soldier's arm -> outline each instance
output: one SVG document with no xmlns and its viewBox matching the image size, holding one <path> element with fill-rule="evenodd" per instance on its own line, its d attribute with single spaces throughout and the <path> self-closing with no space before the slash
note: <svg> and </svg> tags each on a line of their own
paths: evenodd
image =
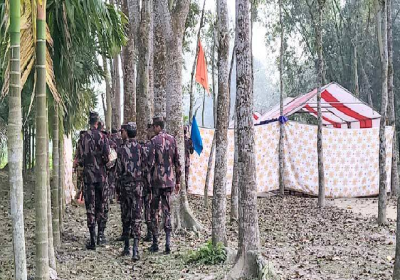
<svg viewBox="0 0 400 280">
<path fill-rule="evenodd" d="M 178 185 L 180 184 L 181 176 L 181 169 L 180 158 L 176 141 L 174 138 L 175 151 L 174 152 L 173 164 L 175 165 L 176 181 L 177 186 Z"/>
<path fill-rule="evenodd" d="M 84 145 L 85 141 L 83 140 L 79 142 L 77 143 L 79 143 L 78 148 L 76 153 L 77 163 L 80 167 L 83 167 L 83 162 L 84 154 L 83 156 L 84 150 Z"/>
<path fill-rule="evenodd" d="M 107 138 L 106 137 L 102 137 L 103 142 L 102 147 L 103 145 L 103 158 L 106 164 L 109 160 L 109 157 L 111 152 L 110 148 L 110 144 Z"/>
<path fill-rule="evenodd" d="M 155 144 L 153 140 L 151 140 L 151 143 L 149 149 L 148 159 L 147 166 L 147 170 L 150 172 L 152 172 L 153 169 L 155 164 Z"/>
</svg>

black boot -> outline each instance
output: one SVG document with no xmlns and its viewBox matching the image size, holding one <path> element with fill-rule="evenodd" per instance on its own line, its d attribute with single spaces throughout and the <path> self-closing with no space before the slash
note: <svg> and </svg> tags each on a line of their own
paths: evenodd
<svg viewBox="0 0 400 280">
<path fill-rule="evenodd" d="M 97 245 L 103 245 L 107 244 L 107 242 L 106 238 L 104 234 L 105 227 L 100 227 L 99 225 L 98 230 Z"/>
<path fill-rule="evenodd" d="M 94 250 L 96 249 L 96 245 L 95 240 L 96 240 L 95 227 L 91 227 L 90 229 L 89 227 L 90 237 L 90 241 L 86 244 L 86 248 L 89 250 Z"/>
<path fill-rule="evenodd" d="M 129 247 L 129 237 L 124 237 L 124 240 L 125 244 L 124 249 L 122 255 L 124 256 L 128 256 L 130 252 Z"/>
<path fill-rule="evenodd" d="M 141 258 L 139 256 L 138 249 L 139 239 L 138 238 L 134 238 L 133 248 L 133 252 L 132 259 L 135 263 L 137 261 Z"/>
<path fill-rule="evenodd" d="M 171 232 L 166 232 L 166 237 L 165 252 L 166 254 L 170 254 L 171 250 L 170 245 L 170 238 Z"/>
<path fill-rule="evenodd" d="M 157 252 L 159 251 L 158 242 L 158 236 L 157 236 L 153 234 L 153 242 L 150 248 L 149 247 L 149 251 L 155 253 L 153 252 Z"/>
<path fill-rule="evenodd" d="M 149 227 L 146 228 L 148 228 L 147 233 L 143 240 L 146 242 L 151 242 L 152 240 L 152 233 Z"/>
</svg>

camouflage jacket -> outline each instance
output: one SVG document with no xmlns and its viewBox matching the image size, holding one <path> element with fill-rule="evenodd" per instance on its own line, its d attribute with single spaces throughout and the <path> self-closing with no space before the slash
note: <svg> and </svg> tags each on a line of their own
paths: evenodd
<svg viewBox="0 0 400 280">
<path fill-rule="evenodd" d="M 87 184 L 98 183 L 102 182 L 103 183 L 107 183 L 107 175 L 105 166 L 108 161 L 110 152 L 110 148 L 108 140 L 99 130 L 95 129 L 91 129 L 86 132 L 83 137 L 80 147 L 79 151 L 80 155 L 78 157 L 79 165 L 85 169 L 83 170 L 84 182 Z"/>
<path fill-rule="evenodd" d="M 140 144 L 142 145 L 143 155 L 144 168 L 143 173 L 144 182 L 146 186 L 146 187 L 150 188 L 151 182 L 151 176 L 149 168 L 149 154 L 151 147 L 151 141 L 147 141 L 145 142 L 141 142 Z"/>
<path fill-rule="evenodd" d="M 118 150 L 117 168 L 117 176 L 120 183 L 124 184 L 132 182 L 143 182 L 143 171 L 146 167 L 145 166 L 146 162 L 142 159 L 144 159 L 143 151 L 141 146 L 135 139 L 131 139 L 124 142 Z"/>
<path fill-rule="evenodd" d="M 112 140 L 115 144 L 116 149 L 118 149 L 123 143 L 123 141 L 121 137 L 116 133 L 110 135 L 110 140 Z"/>
<path fill-rule="evenodd" d="M 185 167 L 190 167 L 190 155 L 193 154 L 194 150 L 192 139 L 186 136 L 185 137 L 184 139 L 185 143 Z"/>
<path fill-rule="evenodd" d="M 179 155 L 175 138 L 163 131 L 162 131 L 151 140 L 151 145 L 149 155 L 149 166 L 151 174 L 152 180 L 152 188 L 170 188 L 174 189 L 176 184 L 180 184 L 181 170 Z M 175 173 L 174 170 L 174 166 L 175 168 Z"/>
</svg>

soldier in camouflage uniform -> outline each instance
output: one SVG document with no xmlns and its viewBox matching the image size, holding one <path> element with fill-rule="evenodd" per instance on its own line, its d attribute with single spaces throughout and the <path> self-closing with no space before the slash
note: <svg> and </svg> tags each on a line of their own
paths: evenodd
<svg viewBox="0 0 400 280">
<path fill-rule="evenodd" d="M 144 176 L 143 202 L 144 213 L 144 217 L 147 228 L 147 234 L 144 239 L 144 241 L 148 242 L 152 241 L 151 220 L 151 196 L 152 198 L 151 189 L 151 179 L 150 173 L 147 167 L 143 174 Z M 152 124 L 148 124 L 147 129 L 147 141 L 143 141 L 141 144 L 143 148 L 144 158 L 148 167 L 148 158 L 151 145 L 151 140 L 154 135 Z"/>
<path fill-rule="evenodd" d="M 184 128 L 184 135 L 185 153 L 185 186 L 187 190 L 188 188 L 188 184 L 190 165 L 190 155 L 194 153 L 194 149 L 192 139 L 187 135 L 188 133 L 189 128 L 190 127 L 186 126 Z"/>
<path fill-rule="evenodd" d="M 146 163 L 143 159 L 143 151 L 141 145 L 135 140 L 136 134 L 136 123 L 131 123 L 122 125 L 121 132 L 123 143 L 118 152 L 117 169 L 118 178 L 121 188 L 121 209 L 123 213 L 123 233 L 125 244 L 123 254 L 128 256 L 129 252 L 129 237 L 131 228 L 133 229 L 134 239 L 132 260 L 136 261 L 139 260 L 138 247 L 141 228 L 142 192 L 143 194 L 143 172 L 146 167 Z"/>
<path fill-rule="evenodd" d="M 85 133 L 82 141 L 79 165 L 83 167 L 84 183 L 85 204 L 87 212 L 87 223 L 90 234 L 90 241 L 86 247 L 91 250 L 95 250 L 96 246 L 95 240 L 96 238 L 96 234 L 95 230 L 97 221 L 98 227 L 97 245 L 101 245 L 106 243 L 106 239 L 104 235 L 107 220 L 104 211 L 107 206 L 108 195 L 107 184 L 106 164 L 109 160 L 110 150 L 108 139 L 98 130 L 99 118 L 98 113 L 90 113 L 89 121 L 90 129 Z"/>
<path fill-rule="evenodd" d="M 153 243 L 149 250 L 152 252 L 156 252 L 159 250 L 158 245 L 158 214 L 160 199 L 161 201 L 161 206 L 164 217 L 164 229 L 166 233 L 166 238 L 165 253 L 169 254 L 171 250 L 170 247 L 170 239 L 172 227 L 170 216 L 170 196 L 173 191 L 179 192 L 180 186 L 181 169 L 178 150 L 175 138 L 164 131 L 164 122 L 162 117 L 153 118 L 153 127 L 155 135 L 152 140 L 149 156 L 149 163 L 152 180 L 152 191 L 151 214 L 152 223 Z"/>
<path fill-rule="evenodd" d="M 81 149 L 82 141 L 86 132 L 87 131 L 80 131 L 80 136 L 77 143 L 76 148 L 74 163 L 73 162 L 73 167 L 76 173 L 77 177 L 77 193 L 75 197 L 75 199 L 79 199 L 84 189 L 83 170 L 84 169 L 80 166 L 79 165 L 79 158 L 81 155 Z"/>
</svg>

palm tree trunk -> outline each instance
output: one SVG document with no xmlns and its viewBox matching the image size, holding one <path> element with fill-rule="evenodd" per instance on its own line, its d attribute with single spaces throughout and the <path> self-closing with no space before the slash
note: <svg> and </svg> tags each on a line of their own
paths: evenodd
<svg viewBox="0 0 400 280">
<path fill-rule="evenodd" d="M 229 25 L 227 0 L 219 0 L 217 4 L 218 26 L 218 94 L 217 117 L 217 122 L 215 134 L 216 144 L 216 153 L 214 175 L 213 198 L 212 221 L 212 242 L 215 247 L 219 242 L 227 245 L 226 234 L 226 184 L 227 162 L 228 131 L 229 115 L 229 86 L 228 82 L 229 78 Z"/>
<path fill-rule="evenodd" d="M 53 154 L 52 158 L 53 164 L 53 179 L 51 189 L 51 200 L 52 210 L 54 246 L 57 248 L 61 245 L 60 229 L 59 222 L 59 171 L 60 173 L 59 166 L 59 120 L 58 113 L 59 109 L 57 104 L 54 105 L 53 123 L 53 127 L 52 131 L 53 135 Z"/>
<path fill-rule="evenodd" d="M 324 66 L 322 44 L 322 28 L 323 8 L 326 0 L 318 0 L 318 23 L 316 29 L 318 60 L 318 91 L 317 96 L 318 118 L 317 145 L 318 161 L 318 181 L 319 185 L 318 198 L 318 206 L 321 208 L 325 207 L 325 183 L 323 157 L 323 139 L 322 128 L 323 126 L 322 121 L 321 98 L 321 92 L 324 81 Z"/>
<path fill-rule="evenodd" d="M 255 152 L 254 127 L 252 122 L 253 106 L 253 85 L 251 65 L 252 64 L 251 45 L 251 26 L 249 15 L 249 0 L 236 0 L 236 90 L 236 114 L 238 142 L 239 182 L 239 195 L 241 203 L 239 207 L 239 233 L 238 254 L 236 258 L 236 262 L 229 275 L 231 279 L 245 279 L 257 277 L 257 269 L 256 256 L 260 246 L 257 207 L 257 194 Z"/>
<path fill-rule="evenodd" d="M 382 71 L 381 114 L 379 137 L 380 142 L 379 149 L 379 189 L 378 212 L 378 224 L 382 225 L 387 223 L 386 211 L 387 199 L 387 193 L 386 195 L 387 187 L 386 158 L 386 140 L 385 131 L 387 110 L 388 90 L 388 60 L 387 37 L 387 2 L 377 0 L 376 3 L 377 10 L 376 19 L 376 24 L 379 48 L 380 52 Z"/>
<path fill-rule="evenodd" d="M 56 270 L 56 264 L 54 246 L 53 234 L 52 217 L 51 191 L 50 169 L 50 165 L 49 140 L 50 140 L 49 133 L 48 109 L 48 105 L 46 105 L 46 132 L 47 158 L 46 156 L 47 162 L 46 166 L 47 172 L 47 210 L 48 232 L 48 246 L 49 264 L 50 268 Z"/>
<path fill-rule="evenodd" d="M 396 133 L 395 118 L 395 105 L 394 82 L 394 78 L 393 55 L 393 45 L 392 10 L 392 0 L 386 0 L 388 1 L 387 5 L 388 9 L 387 14 L 387 21 L 388 43 L 388 95 L 389 99 L 388 106 L 388 113 L 389 125 L 393 127 L 394 132 L 393 139 L 392 154 L 391 181 L 391 190 L 393 196 L 397 196 L 399 192 L 399 186 L 398 161 L 398 150 Z"/>
<path fill-rule="evenodd" d="M 147 125 L 150 121 L 149 90 L 149 68 L 150 56 L 149 47 L 150 19 L 151 15 L 150 14 L 152 5 L 151 0 L 142 0 L 141 20 L 139 30 L 138 43 L 139 51 L 140 55 L 139 56 L 137 86 L 137 117 L 138 139 L 142 140 L 146 140 L 147 130 Z"/>
<path fill-rule="evenodd" d="M 9 102 L 9 112 L 7 132 L 8 140 L 7 144 L 8 148 L 8 155 L 10 194 L 10 201 L 13 232 L 14 266 L 16 280 L 26 280 L 27 276 L 25 243 L 24 226 L 23 203 L 23 189 L 22 162 L 22 141 L 21 137 L 22 121 L 21 101 L 20 46 L 20 1 L 10 1 L 10 64 Z"/>
<path fill-rule="evenodd" d="M 279 0 L 279 8 L 280 22 L 281 34 L 280 57 L 280 67 L 279 71 L 280 79 L 280 116 L 283 117 L 283 111 L 284 85 L 283 81 L 284 59 L 284 31 L 282 11 L 282 0 Z M 284 182 L 284 135 L 285 131 L 283 122 L 281 122 L 280 125 L 279 151 L 279 184 L 280 194 L 284 196 L 284 189 L 285 191 Z"/>
<path fill-rule="evenodd" d="M 196 68 L 198 52 L 199 52 L 199 48 L 200 36 L 201 30 L 204 24 L 204 16 L 205 6 L 206 0 L 203 1 L 203 6 L 201 14 L 200 21 L 199 29 L 197 35 L 196 49 L 194 62 L 193 63 L 191 75 L 190 92 L 190 96 L 189 115 L 189 123 L 193 122 L 192 121 L 194 110 L 195 97 L 193 87 L 194 89 L 194 77 Z M 204 127 L 204 122 L 203 125 Z"/>
<path fill-rule="evenodd" d="M 113 88 L 114 98 L 113 102 L 115 107 L 114 109 L 113 107 L 112 127 L 117 128 L 119 128 L 121 124 L 121 94 L 120 73 L 120 56 L 116 55 L 113 59 L 114 84 L 116 86 Z"/>
<path fill-rule="evenodd" d="M 36 30 L 37 34 L 36 39 L 36 69 L 37 73 L 36 92 L 36 161 L 35 173 L 36 175 L 35 194 L 35 207 L 36 213 L 35 218 L 36 222 L 35 235 L 36 250 L 35 261 L 36 264 L 35 279 L 39 280 L 49 280 L 48 233 L 47 206 L 47 156 L 46 111 L 46 35 L 46 1 L 37 1 L 37 26 Z"/>
<path fill-rule="evenodd" d="M 63 121 L 60 122 L 59 145 L 59 170 L 60 168 L 59 177 L 59 214 L 60 232 L 62 232 L 63 228 L 63 215 L 64 211 L 65 191 L 64 192 L 65 172 L 64 141 L 64 134 Z"/>
</svg>

